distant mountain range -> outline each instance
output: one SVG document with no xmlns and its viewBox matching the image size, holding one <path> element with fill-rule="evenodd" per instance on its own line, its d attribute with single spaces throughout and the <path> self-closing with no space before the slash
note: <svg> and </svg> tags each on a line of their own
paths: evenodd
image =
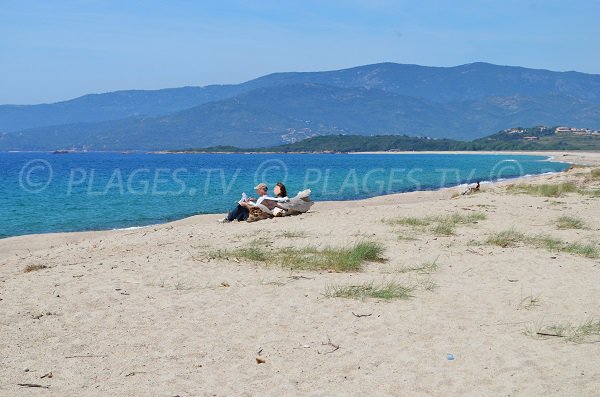
<svg viewBox="0 0 600 397">
<path fill-rule="evenodd" d="M 383 63 L 335 71 L 272 74 L 240 84 L 175 88 L 151 91 L 125 91 L 88 95 L 65 102 L 37 105 L 0 105 L 0 150 L 52 150 L 59 149 L 126 150 L 130 149 L 153 150 L 230 145 L 241 147 L 264 147 L 284 144 L 319 135 L 401 135 L 470 140 L 516 125 L 567 125 L 600 129 L 600 76 L 575 72 L 559 72 L 477 63 L 453 67 L 430 67 L 389 63 Z"/>
</svg>

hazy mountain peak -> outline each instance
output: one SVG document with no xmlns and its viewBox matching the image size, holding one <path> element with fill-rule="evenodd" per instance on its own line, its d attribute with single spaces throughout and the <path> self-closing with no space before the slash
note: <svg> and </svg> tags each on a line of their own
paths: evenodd
<svg viewBox="0 0 600 397">
<path fill-rule="evenodd" d="M 334 134 L 400 134 L 467 139 L 480 137 L 516 125 L 569 125 L 600 129 L 600 75 L 571 72 L 558 72 L 478 62 L 451 67 L 433 67 L 385 62 L 343 69 L 319 72 L 283 72 L 270 74 L 241 84 L 170 88 L 158 90 L 133 90 L 87 95 L 72 100 L 49 104 L 26 106 L 0 105 L 0 145 L 0 149 L 51 149 L 76 146 L 100 149 L 154 149 L 217 145 L 264 146 L 308 136 Z M 261 131 L 260 142 L 253 142 L 250 133 Z"/>
</svg>

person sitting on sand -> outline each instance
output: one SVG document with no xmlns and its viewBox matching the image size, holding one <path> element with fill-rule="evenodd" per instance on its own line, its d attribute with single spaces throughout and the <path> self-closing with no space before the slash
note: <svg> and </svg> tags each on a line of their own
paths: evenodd
<svg viewBox="0 0 600 397">
<path fill-rule="evenodd" d="M 281 182 L 277 182 L 274 188 L 274 191 L 276 200 L 271 200 L 270 198 L 266 198 L 263 200 L 263 204 L 272 211 L 274 216 L 283 216 L 287 210 L 282 207 L 280 203 L 287 202 L 289 199 L 287 195 L 287 191 L 285 185 Z"/>
<path fill-rule="evenodd" d="M 275 197 L 281 199 L 287 199 L 287 191 L 285 185 L 281 182 L 277 182 L 277 183 L 274 189 Z"/>
<path fill-rule="evenodd" d="M 228 212 L 227 216 L 218 222 L 224 223 L 231 222 L 235 220 L 240 221 L 244 221 L 248 218 L 250 206 L 256 201 L 256 203 L 262 203 L 263 197 L 267 197 L 268 186 L 264 183 L 260 183 L 254 188 L 259 198 L 257 199 L 251 197 L 249 198 L 246 197 L 245 193 L 243 193 L 242 198 L 234 209 Z"/>
<path fill-rule="evenodd" d="M 480 181 L 477 181 L 476 186 L 472 187 L 469 187 L 469 185 L 465 191 L 460 194 L 462 195 L 470 194 L 472 193 L 479 192 L 480 190 Z"/>
<path fill-rule="evenodd" d="M 247 198 L 244 193 L 236 208 L 230 211 L 227 216 L 218 222 L 224 223 L 231 222 L 235 220 L 240 221 L 244 221 L 248 219 L 251 208 L 262 205 L 271 210 L 277 207 L 279 202 L 284 202 L 288 200 L 285 186 L 280 182 L 278 182 L 274 190 L 275 190 L 276 197 L 270 197 L 267 195 L 268 187 L 265 183 L 260 183 L 254 188 L 259 197 L 258 199 L 252 198 Z"/>
</svg>

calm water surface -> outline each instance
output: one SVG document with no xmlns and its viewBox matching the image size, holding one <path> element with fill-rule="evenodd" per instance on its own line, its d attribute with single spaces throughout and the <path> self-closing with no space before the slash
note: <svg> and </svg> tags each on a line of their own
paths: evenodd
<svg viewBox="0 0 600 397">
<path fill-rule="evenodd" d="M 224 213 L 238 200 L 242 192 L 253 193 L 253 186 L 263 180 L 271 186 L 278 181 L 284 181 L 290 195 L 306 188 L 312 189 L 314 200 L 351 200 L 391 193 L 419 190 L 429 190 L 469 183 L 560 171 L 567 168 L 568 164 L 548 161 L 542 156 L 426 154 L 360 155 L 324 154 L 183 154 L 179 155 L 106 153 L 13 153 L 1 152 L 0 157 L 0 238 L 33 233 L 111 229 L 154 224 L 174 220 L 201 213 Z"/>
</svg>

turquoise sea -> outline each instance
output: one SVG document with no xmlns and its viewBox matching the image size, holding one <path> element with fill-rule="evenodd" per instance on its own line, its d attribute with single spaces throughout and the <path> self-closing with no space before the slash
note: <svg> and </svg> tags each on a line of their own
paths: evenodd
<svg viewBox="0 0 600 397">
<path fill-rule="evenodd" d="M 137 153 L 132 154 L 99 152 L 62 154 L 23 152 L 0 152 L 0 238 L 25 234 L 122 228 L 160 223 L 203 213 L 224 213 L 233 206 L 243 192 L 252 194 L 254 185 L 264 180 L 271 187 L 278 181 L 284 181 L 290 195 L 307 188 L 313 189 L 313 200 L 352 200 L 385 194 L 418 190 L 432 190 L 478 181 L 488 181 L 565 170 L 569 164 L 549 161 L 541 156 L 426 154 L 222 154 L 184 154 L 172 155 Z"/>
</svg>

